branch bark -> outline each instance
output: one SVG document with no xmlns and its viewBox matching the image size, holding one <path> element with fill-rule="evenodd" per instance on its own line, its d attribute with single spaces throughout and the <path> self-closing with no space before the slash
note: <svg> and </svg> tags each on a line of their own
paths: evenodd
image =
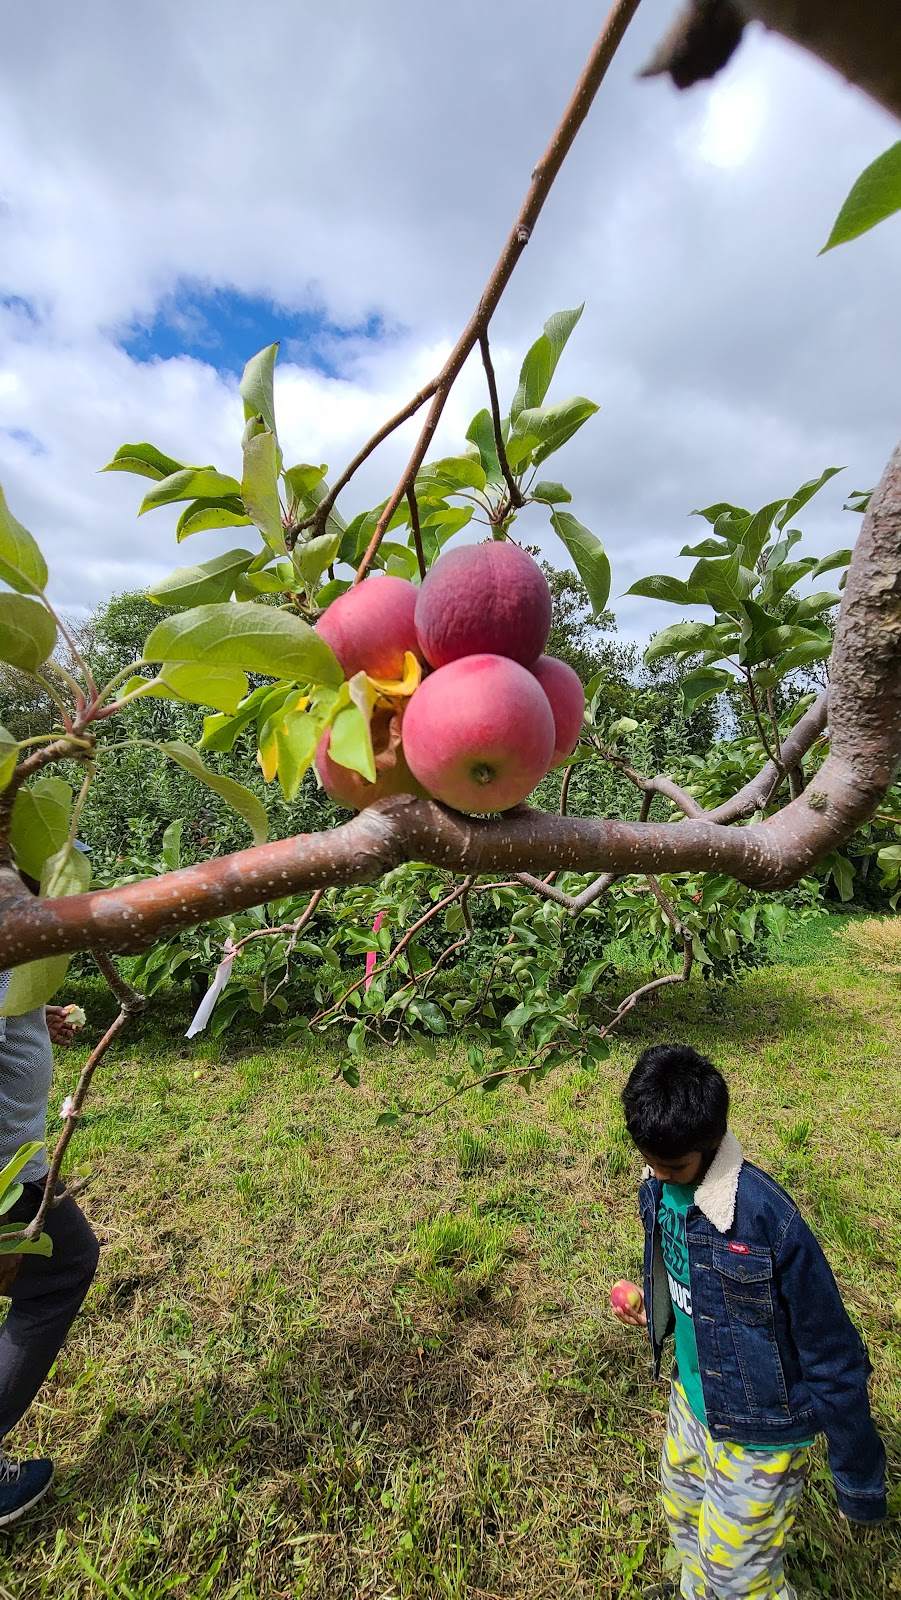
<svg viewBox="0 0 901 1600">
<path fill-rule="evenodd" d="M 796 883 L 873 816 L 901 765 L 901 445 L 870 502 L 850 566 L 837 627 L 829 705 L 832 750 L 804 793 L 765 821 L 738 828 L 723 825 L 723 811 L 668 824 L 580 819 L 534 812 L 524 807 L 496 822 L 464 817 L 434 803 L 402 796 L 377 803 L 341 828 L 267 844 L 131 885 L 51 900 L 33 899 L 11 868 L 0 865 L 0 970 L 42 956 L 84 949 L 130 952 L 141 950 L 164 934 L 292 893 L 373 880 L 407 860 L 472 875 L 570 871 L 626 874 L 713 870 L 766 890 Z M 799 749 L 810 746 L 827 713 L 824 699 L 814 705 L 784 742 L 783 762 L 794 765 Z"/>
<path fill-rule="evenodd" d="M 657 48 L 643 75 L 668 74 L 681 90 L 714 75 L 728 62 L 740 41 L 745 23 L 757 21 L 812 53 L 891 112 L 901 117 L 901 9 L 881 0 L 781 0 L 690 0 Z"/>
</svg>

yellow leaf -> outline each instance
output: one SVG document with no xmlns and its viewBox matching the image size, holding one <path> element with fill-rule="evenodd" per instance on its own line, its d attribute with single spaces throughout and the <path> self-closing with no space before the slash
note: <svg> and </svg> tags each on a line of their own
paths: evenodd
<svg viewBox="0 0 901 1600">
<path fill-rule="evenodd" d="M 403 678 L 399 680 L 369 678 L 368 682 L 381 694 L 390 698 L 405 698 L 411 696 L 420 685 L 422 673 L 421 665 L 413 652 L 407 651 L 404 658 Z"/>
</svg>

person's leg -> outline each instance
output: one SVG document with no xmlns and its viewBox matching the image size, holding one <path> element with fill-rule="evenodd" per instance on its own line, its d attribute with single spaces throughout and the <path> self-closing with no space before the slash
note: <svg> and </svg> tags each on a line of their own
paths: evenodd
<svg viewBox="0 0 901 1600">
<path fill-rule="evenodd" d="M 796 1600 L 795 1592 L 784 1576 L 785 1539 L 795 1520 L 804 1485 L 809 1455 L 807 1446 L 774 1452 L 753 1451 L 730 1445 L 713 1445 L 699 1527 L 700 1564 L 711 1594 L 722 1600 Z"/>
<path fill-rule="evenodd" d="M 707 1593 L 699 1558 L 699 1522 L 705 1491 L 705 1459 L 706 1431 L 693 1415 L 680 1388 L 672 1383 L 668 1423 L 661 1456 L 661 1480 L 663 1504 L 673 1544 L 682 1561 L 681 1593 L 685 1600 L 706 1600 Z"/>
<path fill-rule="evenodd" d="M 23 1416 L 47 1377 L 95 1273 L 100 1249 L 92 1228 L 74 1200 L 66 1198 L 48 1212 L 45 1229 L 54 1244 L 51 1257 L 25 1255 L 7 1294 L 12 1304 L 0 1331 L 0 1442 Z M 18 1202 L 3 1219 L 5 1225 L 28 1222 L 36 1213 L 44 1185 L 27 1184 Z"/>
</svg>

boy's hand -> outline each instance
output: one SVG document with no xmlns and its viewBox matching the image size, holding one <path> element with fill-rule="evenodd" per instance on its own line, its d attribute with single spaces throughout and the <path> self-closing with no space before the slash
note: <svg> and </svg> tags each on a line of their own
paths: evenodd
<svg viewBox="0 0 901 1600">
<path fill-rule="evenodd" d="M 619 1281 L 613 1287 L 611 1294 L 611 1306 L 614 1314 L 623 1325 L 639 1328 L 646 1328 L 647 1322 L 643 1292 L 637 1286 L 626 1281 Z"/>
</svg>

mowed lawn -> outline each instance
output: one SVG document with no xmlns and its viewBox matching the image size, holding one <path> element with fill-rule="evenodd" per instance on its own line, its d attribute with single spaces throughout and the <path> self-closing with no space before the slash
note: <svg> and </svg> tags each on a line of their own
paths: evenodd
<svg viewBox="0 0 901 1600">
<path fill-rule="evenodd" d="M 55 1497 L 20 1529 L 0 1536 L 0 1589 L 17 1599 L 258 1600 L 287 1596 L 498 1600 L 627 1597 L 666 1571 L 666 1535 L 654 1487 L 667 1387 L 651 1380 L 644 1340 L 618 1327 L 607 1310 L 611 1280 L 639 1274 L 638 1162 L 622 1136 L 617 1093 L 638 1047 L 676 1037 L 710 1053 L 730 1075 L 736 1130 L 749 1152 L 795 1192 L 825 1246 L 876 1365 L 872 1399 L 890 1451 L 895 1508 L 901 1471 L 900 981 L 865 967 L 833 918 L 808 926 L 780 966 L 753 972 L 731 988 L 665 992 L 655 1008 L 633 1013 L 610 1061 L 593 1074 L 563 1072 L 529 1096 L 513 1089 L 466 1099 L 404 1130 L 376 1131 L 375 1118 L 398 1090 L 427 1104 L 444 1063 L 403 1048 L 365 1058 L 356 1091 L 333 1077 L 337 1059 L 324 1047 L 287 1049 L 273 1030 L 185 1042 L 186 1012 L 164 997 L 102 1067 L 75 1150 L 94 1172 L 84 1204 L 104 1243 L 100 1273 L 54 1377 L 14 1441 L 27 1453 L 51 1452 L 59 1464 Z M 859 1534 L 838 1518 L 821 1446 L 789 1555 L 795 1581 L 814 1595 L 874 1600 L 901 1595 L 901 1528 L 897 1515 L 879 1532 Z M 75 1082 L 76 1053 L 60 1057 L 54 1105 Z M 95 1038 L 109 1003 L 85 989 L 90 1034 Z"/>
</svg>

